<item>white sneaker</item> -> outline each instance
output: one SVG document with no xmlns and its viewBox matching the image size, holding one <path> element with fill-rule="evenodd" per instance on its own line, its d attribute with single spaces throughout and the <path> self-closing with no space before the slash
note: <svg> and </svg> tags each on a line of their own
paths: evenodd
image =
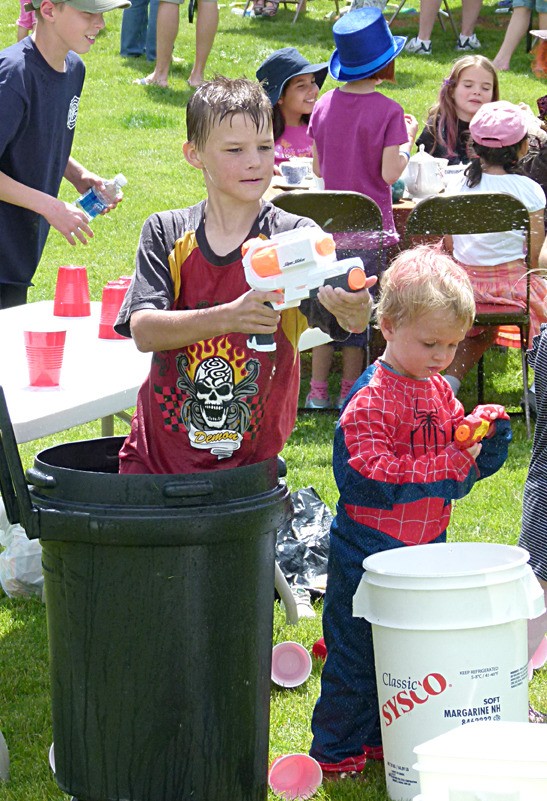
<svg viewBox="0 0 547 801">
<path fill-rule="evenodd" d="M 432 54 L 431 40 L 422 40 L 417 37 L 414 37 L 407 42 L 404 48 L 407 52 L 420 55 L 426 55 L 428 56 Z"/>
<path fill-rule="evenodd" d="M 481 43 L 477 37 L 474 33 L 469 37 L 465 37 L 460 33 L 456 47 L 456 50 L 461 52 L 465 51 L 467 52 L 477 50 L 481 48 Z"/>
<path fill-rule="evenodd" d="M 306 397 L 305 406 L 306 409 L 333 409 L 331 399 L 329 398 L 324 399 L 320 398 L 312 398 L 311 393 Z"/>
<path fill-rule="evenodd" d="M 291 592 L 295 600 L 299 619 L 304 617 L 311 618 L 315 617 L 316 615 L 311 603 L 311 596 L 308 590 L 303 587 L 296 585 L 291 585 Z"/>
</svg>

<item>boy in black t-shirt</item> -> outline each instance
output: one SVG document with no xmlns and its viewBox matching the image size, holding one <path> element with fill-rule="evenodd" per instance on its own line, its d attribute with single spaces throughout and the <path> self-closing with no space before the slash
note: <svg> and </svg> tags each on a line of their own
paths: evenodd
<svg viewBox="0 0 547 801">
<path fill-rule="evenodd" d="M 57 194 L 63 176 L 81 193 L 93 186 L 103 188 L 105 183 L 99 176 L 88 171 L 70 155 L 85 69 L 79 55 L 89 51 L 98 33 L 104 26 L 103 12 L 130 6 L 129 0 L 31 0 L 25 7 L 36 11 L 37 22 L 34 34 L 0 52 L 0 223 L 0 309 L 25 303 L 28 289 L 41 257 L 50 226 L 55 227 L 73 246 L 77 239 L 84 244 L 93 234 L 85 214 L 75 206 L 57 199 Z"/>
</svg>

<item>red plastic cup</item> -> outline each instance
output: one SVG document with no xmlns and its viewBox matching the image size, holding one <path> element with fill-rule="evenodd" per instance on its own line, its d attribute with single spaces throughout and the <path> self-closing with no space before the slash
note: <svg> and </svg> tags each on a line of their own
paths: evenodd
<svg viewBox="0 0 547 801">
<path fill-rule="evenodd" d="M 62 366 L 66 333 L 65 329 L 60 331 L 24 331 L 24 337 L 29 373 L 29 380 L 30 386 L 43 388 L 59 386 L 60 374 Z"/>
<path fill-rule="evenodd" d="M 309 799 L 315 794 L 322 782 L 323 776 L 321 767 L 317 761 L 307 754 L 296 753 L 280 757 L 273 762 L 270 769 L 268 779 L 270 787 L 275 794 L 285 799 Z"/>
<path fill-rule="evenodd" d="M 324 637 L 320 637 L 314 644 L 312 648 L 312 654 L 314 657 L 322 659 L 323 661 L 326 660 L 327 654 L 327 649 L 325 643 Z"/>
<path fill-rule="evenodd" d="M 287 641 L 275 645 L 272 650 L 272 660 L 271 677 L 273 681 L 281 687 L 290 688 L 296 687 L 304 683 L 310 675 L 312 667 L 312 662 L 310 654 L 304 646 L 299 643 L 292 641 Z"/>
<path fill-rule="evenodd" d="M 88 281 L 86 267 L 69 265 L 59 267 L 54 300 L 54 316 L 79 317 L 90 316 L 91 311 Z"/>
<path fill-rule="evenodd" d="M 126 339 L 114 330 L 113 326 L 116 320 L 127 291 L 128 283 L 123 279 L 118 281 L 110 281 L 103 289 L 102 297 L 101 314 L 99 328 L 99 338 L 106 339 Z"/>
</svg>

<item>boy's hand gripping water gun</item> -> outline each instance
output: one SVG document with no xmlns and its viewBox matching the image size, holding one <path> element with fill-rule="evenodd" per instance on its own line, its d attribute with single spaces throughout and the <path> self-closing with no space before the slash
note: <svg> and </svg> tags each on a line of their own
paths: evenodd
<svg viewBox="0 0 547 801">
<path fill-rule="evenodd" d="M 458 426 L 454 434 L 454 442 L 462 450 L 468 449 L 486 437 L 492 436 L 494 432 L 494 426 L 493 424 L 496 419 L 509 419 L 504 407 L 497 404 L 486 404 L 477 406 L 472 413 L 464 418 Z"/>
<path fill-rule="evenodd" d="M 318 228 L 304 227 L 274 235 L 269 239 L 254 238 L 243 244 L 242 249 L 246 280 L 253 290 L 279 291 L 280 300 L 272 306 L 278 311 L 297 306 L 305 299 L 316 297 L 319 287 L 328 284 L 334 287 L 339 286 L 348 291 L 358 291 L 365 288 L 367 281 L 362 260 L 357 257 L 336 261 L 334 237 Z M 276 347 L 272 334 L 254 334 L 248 341 L 248 346 L 258 351 L 273 351 Z"/>
</svg>

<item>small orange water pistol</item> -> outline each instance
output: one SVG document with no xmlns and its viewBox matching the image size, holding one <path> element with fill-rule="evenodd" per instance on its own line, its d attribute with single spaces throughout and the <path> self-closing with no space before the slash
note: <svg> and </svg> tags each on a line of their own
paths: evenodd
<svg viewBox="0 0 547 801">
<path fill-rule="evenodd" d="M 456 429 L 454 436 L 454 441 L 460 449 L 467 449 L 471 447 L 476 443 L 481 441 L 488 433 L 490 428 L 491 422 L 474 414 L 470 414 L 463 419 Z"/>
<path fill-rule="evenodd" d="M 348 291 L 358 291 L 366 287 L 366 277 L 362 261 L 359 257 L 336 260 L 335 243 L 333 237 L 319 228 L 305 227 L 277 234 L 268 239 L 253 238 L 242 245 L 243 263 L 247 282 L 255 290 L 279 292 L 280 300 L 272 306 L 277 310 L 298 306 L 302 300 L 315 297 L 319 288 L 324 285 L 340 286 Z M 275 351 L 275 343 L 272 335 L 253 335 L 248 342 L 249 347 L 262 351 Z"/>
</svg>

